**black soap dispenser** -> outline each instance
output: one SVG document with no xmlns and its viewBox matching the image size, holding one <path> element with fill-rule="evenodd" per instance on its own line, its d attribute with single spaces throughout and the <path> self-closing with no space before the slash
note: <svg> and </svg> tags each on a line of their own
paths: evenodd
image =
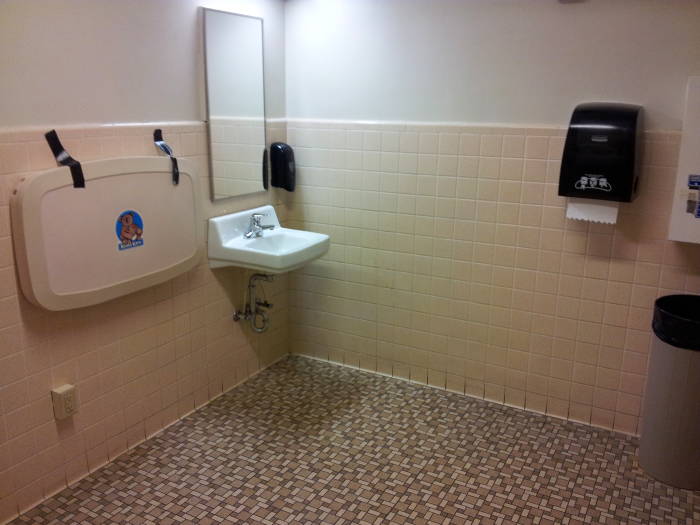
<svg viewBox="0 0 700 525">
<path fill-rule="evenodd" d="M 287 144 L 280 142 L 276 142 L 270 145 L 271 183 L 272 187 L 279 187 L 291 192 L 295 190 L 295 185 L 296 173 L 294 155 L 293 149 Z"/>
</svg>

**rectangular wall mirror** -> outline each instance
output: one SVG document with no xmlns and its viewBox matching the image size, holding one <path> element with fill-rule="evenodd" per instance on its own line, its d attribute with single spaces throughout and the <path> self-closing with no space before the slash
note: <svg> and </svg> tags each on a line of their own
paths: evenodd
<svg viewBox="0 0 700 525">
<path fill-rule="evenodd" d="M 260 191 L 267 189 L 265 122 L 263 60 L 263 20 L 258 18 L 203 8 L 205 67 L 211 189 L 212 201 Z"/>
</svg>

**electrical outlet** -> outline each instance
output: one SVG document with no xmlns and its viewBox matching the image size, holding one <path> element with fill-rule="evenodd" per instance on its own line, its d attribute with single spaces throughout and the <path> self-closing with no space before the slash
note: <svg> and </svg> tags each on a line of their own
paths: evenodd
<svg viewBox="0 0 700 525">
<path fill-rule="evenodd" d="M 65 384 L 52 390 L 51 392 L 54 414 L 55 418 L 59 420 L 65 419 L 75 414 L 78 410 L 78 406 L 75 386 L 70 384 Z"/>
</svg>

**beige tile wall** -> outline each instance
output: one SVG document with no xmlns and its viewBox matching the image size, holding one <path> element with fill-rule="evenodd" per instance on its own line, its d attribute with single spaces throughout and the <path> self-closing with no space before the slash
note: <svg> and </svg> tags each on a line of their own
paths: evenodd
<svg viewBox="0 0 700 525">
<path fill-rule="evenodd" d="M 266 290 L 275 306 L 271 331 L 259 336 L 230 319 L 234 303 L 240 306 L 246 277 L 243 271 L 233 268 L 210 271 L 204 256 L 199 267 L 171 281 L 98 306 L 63 312 L 51 312 L 32 306 L 21 295 L 15 275 L 8 202 L 20 176 L 56 166 L 40 130 L 0 131 L 0 524 L 95 469 L 265 367 L 286 353 L 286 278 L 280 278 Z M 81 127 L 58 130 L 66 149 L 80 161 L 126 155 L 157 155 L 151 139 L 153 127 L 163 127 L 166 138 L 178 156 L 192 158 L 199 167 L 204 213 L 200 226 L 205 229 L 207 217 L 269 203 L 274 195 L 261 193 L 216 204 L 209 203 L 205 135 L 203 123 L 161 125 Z M 77 384 L 81 411 L 70 420 L 54 421 L 49 390 L 65 382 Z M 284 126 L 278 124 L 270 133 L 271 140 L 284 139 Z"/>
<path fill-rule="evenodd" d="M 679 290 L 700 293 L 700 248 L 664 240 L 679 140 L 677 132 L 647 132 L 643 183 L 636 203 L 622 205 L 619 223 L 614 227 L 565 220 L 563 199 L 555 195 L 564 131 L 560 129 L 313 121 L 290 121 L 286 130 L 298 163 L 298 191 L 258 194 L 212 204 L 209 195 L 203 124 L 163 124 L 166 139 L 178 154 L 198 162 L 206 218 L 271 202 L 288 225 L 331 233 L 333 245 L 327 257 L 292 275 L 277 281 L 268 291 L 276 305 L 272 330 L 260 337 L 229 321 L 233 305 L 240 303 L 246 278 L 242 269 L 209 270 L 206 264 L 170 282 L 103 305 L 64 313 L 45 312 L 28 304 L 18 292 L 13 260 L 8 201 L 20 175 L 55 166 L 39 130 L 0 132 L 0 521 L 8 519 L 101 465 L 277 359 L 290 347 L 293 351 L 545 413 L 632 433 L 638 430 L 650 336 L 648 329 L 654 297 Z M 152 153 L 151 125 L 58 129 L 68 150 L 81 160 Z M 78 384 L 82 408 L 72 422 L 56 423 L 52 417 L 48 390 L 67 381 Z M 285 122 L 278 121 L 268 131 L 268 141 L 285 140 Z"/>
<path fill-rule="evenodd" d="M 665 241 L 679 142 L 678 132 L 647 132 L 640 196 L 633 204 L 622 204 L 617 226 L 566 220 L 564 199 L 556 195 L 565 131 L 561 129 L 314 121 L 289 121 L 287 133 L 298 163 L 298 189 L 289 202 L 289 225 L 330 233 L 333 247 L 325 258 L 293 274 L 290 280 L 290 328 L 292 351 L 343 363 L 490 400 L 629 433 L 637 433 L 646 372 L 653 300 L 660 295 L 683 291 L 700 293 L 700 247 Z"/>
</svg>

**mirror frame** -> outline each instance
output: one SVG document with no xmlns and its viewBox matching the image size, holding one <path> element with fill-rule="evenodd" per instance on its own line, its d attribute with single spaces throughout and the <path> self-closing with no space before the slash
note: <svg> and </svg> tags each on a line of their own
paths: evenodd
<svg viewBox="0 0 700 525">
<path fill-rule="evenodd" d="M 210 199 L 212 203 L 225 201 L 242 196 L 269 191 L 269 166 L 267 146 L 268 135 L 267 130 L 267 124 L 265 82 L 265 53 L 264 18 L 239 13 L 204 7 L 200 7 L 202 15 L 203 68 L 204 78 L 205 120 L 207 135 L 207 148 L 208 158 Z M 261 35 L 262 79 L 263 114 L 264 151 L 261 169 L 263 173 L 262 187 L 259 191 L 223 197 L 215 199 L 213 166 L 212 141 L 210 114 L 209 85 L 207 62 L 206 11 L 238 16 L 253 19 L 260 21 Z"/>
</svg>

